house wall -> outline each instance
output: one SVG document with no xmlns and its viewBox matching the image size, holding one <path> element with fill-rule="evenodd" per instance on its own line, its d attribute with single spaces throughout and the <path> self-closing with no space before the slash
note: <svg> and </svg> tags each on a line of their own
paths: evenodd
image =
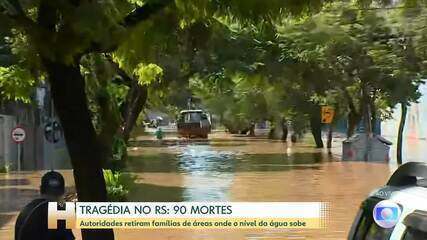
<svg viewBox="0 0 427 240">
<path fill-rule="evenodd" d="M 23 127 L 26 131 L 26 139 L 21 145 L 21 170 L 61 169 L 71 168 L 69 156 L 64 138 L 62 134 L 58 142 L 54 143 L 49 142 L 46 137 L 45 130 L 47 124 L 54 120 L 59 122 L 52 109 L 48 88 L 44 87 L 45 90 L 38 92 L 35 96 L 35 100 L 33 104 L 25 104 L 18 102 L 7 102 L 0 105 L 0 114 L 5 119 L 13 119 L 13 122 L 3 128 L 0 132 L 0 167 L 7 163 L 12 166 L 12 170 L 17 170 L 18 166 L 18 150 L 17 143 L 11 142 L 11 129 L 19 125 Z M 1 154 L 6 151 L 9 154 Z"/>
</svg>

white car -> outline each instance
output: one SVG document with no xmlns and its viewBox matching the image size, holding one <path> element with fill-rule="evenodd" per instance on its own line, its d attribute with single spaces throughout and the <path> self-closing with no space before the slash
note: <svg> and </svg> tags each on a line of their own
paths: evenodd
<svg viewBox="0 0 427 240">
<path fill-rule="evenodd" d="M 403 165 L 398 169 L 393 174 L 386 185 L 372 192 L 366 200 L 362 204 L 348 235 L 348 240 L 427 240 L 427 165 L 423 163 L 410 162 Z M 395 226 L 390 228 L 384 228 L 379 226 L 374 220 L 373 211 L 376 205 L 383 200 L 389 200 L 397 205 L 400 209 L 400 213 L 396 220 Z"/>
</svg>

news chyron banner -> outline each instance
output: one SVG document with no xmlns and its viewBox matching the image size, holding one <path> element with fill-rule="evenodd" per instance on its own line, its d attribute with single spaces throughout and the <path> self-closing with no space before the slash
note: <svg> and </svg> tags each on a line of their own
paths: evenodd
<svg viewBox="0 0 427 240">
<path fill-rule="evenodd" d="M 117 202 L 113 203 L 103 202 L 83 202 L 59 204 L 55 202 L 49 202 L 48 224 L 50 229 L 56 229 L 60 220 L 65 221 L 66 228 L 87 229 L 101 229 L 105 228 L 122 229 L 163 229 L 167 228 L 182 229 L 220 229 L 227 228 L 234 229 L 247 228 L 260 229 L 264 228 L 275 229 L 314 229 L 325 228 L 328 218 L 328 204 L 319 202 Z"/>
</svg>

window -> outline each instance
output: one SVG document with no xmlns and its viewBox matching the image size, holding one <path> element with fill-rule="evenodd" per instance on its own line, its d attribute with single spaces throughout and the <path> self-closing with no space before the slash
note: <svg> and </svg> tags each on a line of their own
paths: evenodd
<svg viewBox="0 0 427 240">
<path fill-rule="evenodd" d="M 188 113 L 183 113 L 179 119 L 181 121 L 185 123 L 192 123 L 197 122 L 197 123 L 201 121 L 202 119 L 201 115 L 203 114 L 199 112 L 186 112 Z"/>
</svg>

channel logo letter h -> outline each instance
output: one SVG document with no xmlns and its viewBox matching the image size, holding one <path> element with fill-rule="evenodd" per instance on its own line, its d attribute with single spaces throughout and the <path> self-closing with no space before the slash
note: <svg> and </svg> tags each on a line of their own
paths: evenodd
<svg viewBox="0 0 427 240">
<path fill-rule="evenodd" d="M 58 227 L 58 220 L 64 220 L 66 224 L 66 229 L 71 229 L 75 227 L 76 219 L 76 208 L 75 203 L 69 202 L 64 203 L 65 205 L 65 209 L 63 210 L 58 210 L 58 206 L 59 206 L 57 202 L 49 202 L 48 205 L 48 229 L 57 229 Z"/>
</svg>

